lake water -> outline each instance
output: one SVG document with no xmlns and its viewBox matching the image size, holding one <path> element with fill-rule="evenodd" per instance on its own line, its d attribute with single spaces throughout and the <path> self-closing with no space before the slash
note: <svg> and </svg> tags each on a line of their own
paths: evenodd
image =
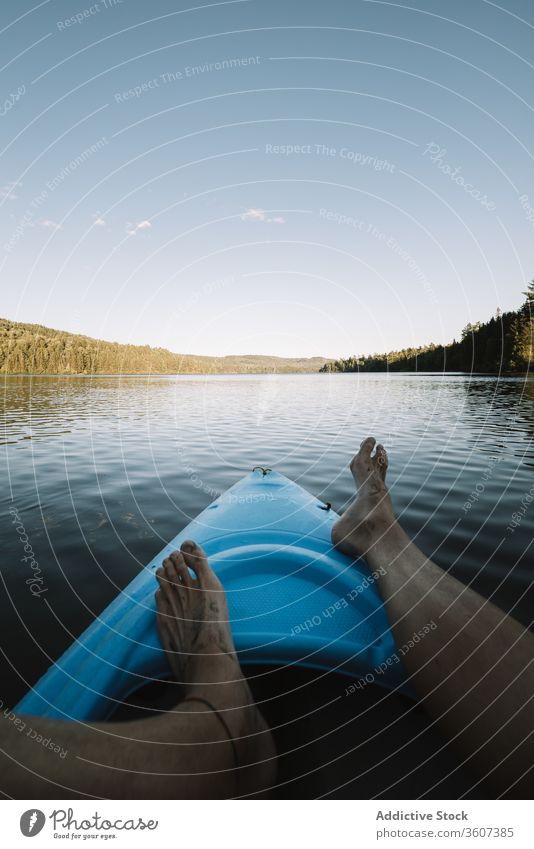
<svg viewBox="0 0 534 849">
<path fill-rule="evenodd" d="M 390 480 L 394 502 L 404 527 L 433 559 L 528 624 L 532 618 L 534 502 L 534 380 L 452 375 L 335 375 L 106 377 L 8 377 L 3 380 L 5 423 L 2 429 L 2 520 L 0 531 L 2 554 L 1 644 L 3 652 L 0 700 L 11 705 L 152 557 L 210 501 L 258 463 L 278 469 L 341 511 L 354 492 L 348 464 L 363 437 L 373 434 L 383 441 L 390 453 Z M 43 584 L 26 584 L 31 575 L 10 511 L 23 523 Z"/>
</svg>

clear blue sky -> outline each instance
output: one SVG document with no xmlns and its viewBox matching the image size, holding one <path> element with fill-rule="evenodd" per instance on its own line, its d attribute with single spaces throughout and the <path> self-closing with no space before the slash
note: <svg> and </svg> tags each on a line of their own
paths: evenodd
<svg viewBox="0 0 534 849">
<path fill-rule="evenodd" d="M 525 283 L 534 275 L 534 5 L 528 0 L 413 1 L 412 5 L 366 0 L 317 1 L 245 0 L 209 4 L 99 0 L 95 2 L 4 0 L 0 7 L 1 316 L 124 342 L 156 344 L 181 352 L 343 356 L 454 338 L 466 323 L 518 306 Z"/>
</svg>

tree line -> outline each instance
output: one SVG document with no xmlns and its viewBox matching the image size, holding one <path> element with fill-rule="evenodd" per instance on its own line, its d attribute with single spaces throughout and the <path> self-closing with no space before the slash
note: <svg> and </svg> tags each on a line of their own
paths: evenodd
<svg viewBox="0 0 534 849">
<path fill-rule="evenodd" d="M 180 374 L 317 372 L 320 366 L 327 361 L 322 357 L 308 358 L 283 358 L 251 355 L 216 357 L 176 354 L 164 348 L 107 342 L 85 336 L 52 329 L 41 325 L 27 324 L 0 319 L 0 372 L 10 374 Z"/>
<path fill-rule="evenodd" d="M 354 372 L 417 371 L 428 372 L 451 371 L 493 373 L 523 373 L 534 365 L 534 280 L 524 293 L 525 301 L 517 311 L 502 312 L 498 308 L 495 315 L 488 321 L 467 324 L 462 331 L 460 340 L 446 345 L 432 344 L 383 353 L 350 357 L 329 362 L 320 368 L 320 372 Z"/>
</svg>

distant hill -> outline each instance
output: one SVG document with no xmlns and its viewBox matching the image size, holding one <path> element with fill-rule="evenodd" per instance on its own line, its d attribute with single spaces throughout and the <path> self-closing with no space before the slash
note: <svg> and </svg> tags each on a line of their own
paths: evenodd
<svg viewBox="0 0 534 849">
<path fill-rule="evenodd" d="M 283 358 L 271 356 L 252 355 L 216 357 L 174 353 L 166 349 L 104 341 L 85 336 L 52 329 L 41 325 L 20 323 L 0 318 L 0 372 L 10 374 L 144 374 L 149 373 L 166 374 L 245 373 L 297 373 L 316 372 L 331 360 L 322 357 L 304 358 Z"/>
</svg>

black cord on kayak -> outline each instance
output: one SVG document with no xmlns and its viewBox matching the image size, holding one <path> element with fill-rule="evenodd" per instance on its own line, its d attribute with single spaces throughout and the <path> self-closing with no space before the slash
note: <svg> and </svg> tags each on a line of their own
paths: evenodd
<svg viewBox="0 0 534 849">
<path fill-rule="evenodd" d="M 319 505 L 322 510 L 328 511 L 330 510 L 332 506 L 330 502 L 326 502 L 324 506 L 320 505 Z"/>
<path fill-rule="evenodd" d="M 272 469 L 260 466 L 255 466 L 252 470 L 253 473 L 257 470 L 261 470 L 264 477 L 265 476 L 270 472 L 273 470 Z"/>
</svg>

